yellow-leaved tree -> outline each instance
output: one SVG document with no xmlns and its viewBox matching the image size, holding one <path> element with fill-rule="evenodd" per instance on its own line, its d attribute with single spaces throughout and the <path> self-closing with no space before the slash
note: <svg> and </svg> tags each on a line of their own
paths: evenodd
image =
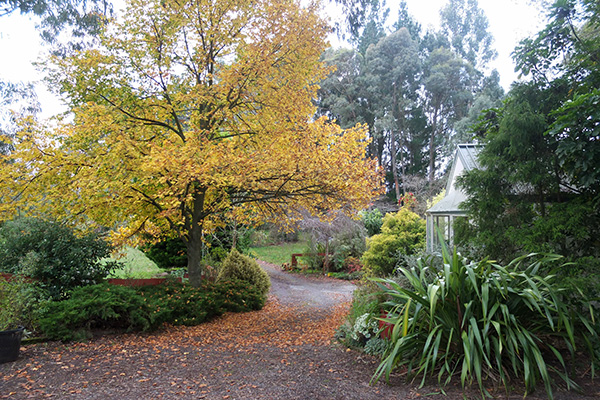
<svg viewBox="0 0 600 400">
<path fill-rule="evenodd" d="M 228 217 L 244 223 L 298 217 L 301 209 L 317 214 L 336 208 L 350 213 L 365 207 L 380 190 L 381 181 L 374 162 L 365 158 L 366 130 L 360 126 L 346 130 L 323 118 L 314 120 L 314 100 L 319 82 L 330 72 L 318 59 L 326 45 L 327 25 L 317 14 L 315 6 L 303 7 L 293 0 L 130 0 L 123 20 L 107 26 L 96 49 L 83 51 L 69 57 L 50 60 L 50 80 L 68 99 L 73 118 L 49 129 L 26 121 L 15 141 L 15 150 L 2 162 L 1 210 L 6 218 L 12 211 L 30 209 L 115 229 L 115 240 L 123 240 L 143 233 L 158 237 L 166 233 L 179 236 L 186 243 L 190 281 L 195 285 L 200 283 L 202 233 L 213 229 Z"/>
</svg>

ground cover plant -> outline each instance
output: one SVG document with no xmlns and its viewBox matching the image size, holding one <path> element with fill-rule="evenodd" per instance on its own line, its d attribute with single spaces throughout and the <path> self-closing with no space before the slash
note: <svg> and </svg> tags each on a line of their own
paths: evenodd
<svg viewBox="0 0 600 400">
<path fill-rule="evenodd" d="M 497 265 L 487 259 L 467 264 L 455 251 L 451 255 L 445 245 L 442 249 L 443 265 L 438 269 L 430 262 L 419 260 L 413 268 L 399 268 L 408 283 L 404 286 L 392 279 L 374 279 L 389 299 L 385 305 L 389 316 L 384 320 L 394 325 L 390 344 L 373 379 L 388 378 L 393 369 L 403 366 L 407 368 L 409 376 L 422 376 L 422 385 L 428 376 L 436 376 L 441 384 L 448 384 L 452 378 L 459 377 L 463 386 L 477 383 L 484 394 L 486 391 L 484 384 L 486 378 L 498 379 L 508 389 L 511 376 L 522 378 L 529 394 L 539 382 L 543 383 L 548 396 L 552 398 L 553 373 L 561 377 L 569 390 L 577 388 L 569 372 L 578 350 L 583 349 L 589 354 L 593 369 L 597 359 L 598 332 L 592 323 L 593 311 L 583 299 L 575 307 L 573 301 L 565 302 L 566 290 L 557 280 L 555 275 L 539 273 L 546 264 L 558 261 L 559 255 L 532 255 L 519 257 L 505 266 Z"/>
<path fill-rule="evenodd" d="M 335 338 L 345 346 L 349 348 L 362 351 L 368 354 L 382 356 L 389 342 L 381 336 L 379 319 L 382 315 L 382 305 L 386 298 L 380 294 L 377 287 L 371 281 L 363 280 L 353 294 L 353 300 L 348 314 L 346 319 L 336 332 Z"/>
<path fill-rule="evenodd" d="M 161 285 L 136 288 L 114 285 L 106 283 L 78 288 L 74 289 L 69 299 L 47 303 L 40 313 L 39 327 L 42 332 L 48 339 L 67 341 L 90 339 L 94 334 L 110 332 L 154 331 L 165 324 L 193 326 L 210 320 L 227 312 L 243 312 L 261 309 L 265 303 L 265 298 L 261 290 L 245 282 L 231 279 L 217 283 L 206 282 L 199 288 L 169 280 Z"/>
</svg>

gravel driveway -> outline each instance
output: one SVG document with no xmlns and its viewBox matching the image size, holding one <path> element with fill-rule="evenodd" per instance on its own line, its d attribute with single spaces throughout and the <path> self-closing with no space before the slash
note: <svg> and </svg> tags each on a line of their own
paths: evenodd
<svg viewBox="0 0 600 400">
<path fill-rule="evenodd" d="M 272 281 L 271 294 L 264 310 L 240 314 L 229 313 L 208 323 L 193 327 L 167 327 L 161 331 L 149 334 L 125 334 L 105 336 L 86 343 L 65 344 L 54 342 L 25 346 L 17 362 L 0 364 L 0 399 L 57 399 L 96 400 L 197 399 L 234 399 L 309 400 L 322 399 L 391 400 L 428 398 L 451 400 L 481 398 L 477 390 L 464 390 L 452 385 L 444 389 L 445 394 L 434 384 L 422 388 L 408 382 L 401 376 L 394 376 L 391 383 L 368 384 L 380 360 L 346 349 L 332 342 L 334 332 L 346 316 L 354 287 L 351 283 L 323 277 L 315 278 L 282 272 L 278 267 L 261 262 L 261 266 L 270 274 Z M 584 395 L 557 391 L 555 399 L 600 399 L 599 385 L 587 386 Z M 507 396 L 502 389 L 492 392 L 502 399 L 521 399 L 522 395 Z M 534 399 L 545 399 L 543 390 L 535 393 Z"/>
</svg>

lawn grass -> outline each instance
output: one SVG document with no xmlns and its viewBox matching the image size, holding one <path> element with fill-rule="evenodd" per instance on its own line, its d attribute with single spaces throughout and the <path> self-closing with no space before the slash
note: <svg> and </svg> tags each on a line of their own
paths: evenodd
<svg viewBox="0 0 600 400">
<path fill-rule="evenodd" d="M 165 271 L 160 268 L 141 251 L 131 247 L 123 248 L 122 257 L 111 257 L 110 260 L 114 260 L 122 262 L 124 266 L 122 269 L 112 272 L 110 277 L 115 278 L 130 278 L 145 279 L 154 277 L 155 275 Z"/>
<path fill-rule="evenodd" d="M 297 253 L 303 253 L 307 246 L 306 241 L 300 241 L 296 242 L 256 247 L 251 247 L 249 250 L 249 254 L 256 257 L 261 260 L 278 265 L 291 262 L 291 255 Z"/>
</svg>

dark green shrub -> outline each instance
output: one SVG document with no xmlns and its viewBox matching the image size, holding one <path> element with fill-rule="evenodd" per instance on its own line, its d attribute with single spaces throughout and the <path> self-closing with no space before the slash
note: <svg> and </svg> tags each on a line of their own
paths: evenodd
<svg viewBox="0 0 600 400">
<path fill-rule="evenodd" d="M 217 283 L 208 282 L 197 288 L 174 281 L 169 281 L 160 285 L 135 288 L 106 284 L 95 285 L 75 289 L 68 300 L 48 302 L 41 313 L 40 328 L 48 338 L 65 341 L 86 339 L 92 337 L 95 331 L 149 331 L 157 329 L 165 323 L 190 326 L 205 322 L 228 311 L 233 312 L 243 312 L 261 309 L 266 301 L 262 291 L 247 283 L 237 280 L 230 280 Z"/>
<path fill-rule="evenodd" d="M 381 229 L 383 222 L 383 215 L 379 209 L 376 208 L 372 210 L 366 210 L 361 213 L 361 218 L 364 225 L 367 231 L 367 236 L 372 236 L 381 233 Z"/>
<path fill-rule="evenodd" d="M 565 290 L 552 274 L 538 274 L 545 264 L 555 262 L 559 256 L 538 256 L 534 255 L 519 257 L 504 267 L 487 260 L 469 264 L 463 261 L 455 252 L 451 255 L 443 244 L 443 267 L 439 269 L 420 260 L 414 268 L 399 268 L 408 283 L 405 287 L 390 279 L 376 279 L 385 295 L 390 299 L 386 304 L 388 315 L 386 321 L 394 325 L 391 342 L 374 377 L 377 381 L 384 374 L 388 379 L 392 370 L 400 366 L 406 366 L 410 377 L 422 375 L 424 383 L 428 376 L 437 376 L 440 383 L 445 384 L 458 375 L 463 386 L 476 382 L 485 394 L 484 377 L 494 376 L 508 388 L 512 375 L 523 379 L 529 394 L 540 380 L 544 383 L 548 397 L 552 397 L 552 381 L 549 371 L 555 371 L 566 383 L 569 389 L 577 386 L 570 378 L 564 351 L 573 360 L 577 350 L 583 347 L 595 363 L 596 355 L 594 347 L 598 342 L 598 333 L 582 312 L 587 309 L 584 302 L 575 305 L 564 302 Z"/>
<path fill-rule="evenodd" d="M 229 250 L 233 245 L 235 241 L 237 251 L 244 252 L 248 250 L 252 241 L 252 234 L 253 230 L 247 227 L 241 226 L 234 227 L 234 224 L 229 224 L 224 227 L 219 227 L 212 233 L 205 236 L 203 244 L 205 258 L 210 258 L 210 262 L 221 262 L 227 255 Z M 147 244 L 142 247 L 142 251 L 160 268 L 167 269 L 183 268 L 187 267 L 187 250 L 185 245 L 180 238 L 176 238 L 164 237 L 155 242 Z"/>
<path fill-rule="evenodd" d="M 151 315 L 157 311 L 133 288 L 102 283 L 104 284 L 81 287 L 73 290 L 69 299 L 60 301 L 48 302 L 42 311 L 39 323 L 41 331 L 50 339 L 66 341 L 87 339 L 91 337 L 94 330 L 107 330 L 146 331 L 154 329 L 159 325 L 159 321 Z"/>
<path fill-rule="evenodd" d="M 220 293 L 216 292 L 210 285 L 196 288 L 188 284 L 184 284 L 173 281 L 165 283 L 160 285 L 144 287 L 138 290 L 141 297 L 145 298 L 147 303 L 152 309 L 151 319 L 153 324 L 157 326 L 167 323 L 178 325 L 194 326 L 209 320 L 224 313 L 224 300 Z"/>
<path fill-rule="evenodd" d="M 254 286 L 260 291 L 263 296 L 267 296 L 271 283 L 268 274 L 260 267 L 256 261 L 247 256 L 240 254 L 237 250 L 232 249 L 228 256 L 223 261 L 217 280 L 220 281 L 235 279 L 246 282 Z"/>
<path fill-rule="evenodd" d="M 183 268 L 187 267 L 187 250 L 185 245 L 180 238 L 165 238 L 155 243 L 145 245 L 141 249 L 147 257 L 155 263 L 159 268 L 166 269 L 170 269 Z"/>
<path fill-rule="evenodd" d="M 71 228 L 59 223 L 38 219 L 20 218 L 4 223 L 0 228 L 0 270 L 11 273 L 22 274 L 40 280 L 54 299 L 63 298 L 71 288 L 99 283 L 113 270 L 120 265 L 116 262 L 105 262 L 101 260 L 110 255 L 112 249 L 110 245 L 97 234 L 92 233 L 81 236 L 77 236 Z"/>
<path fill-rule="evenodd" d="M 401 256 L 412 255 L 422 251 L 425 245 L 426 225 L 425 221 L 416 214 L 410 211 L 406 208 L 402 208 L 398 213 L 394 214 L 388 213 L 383 219 L 383 223 L 380 234 L 375 235 L 367 239 L 367 250 L 363 255 L 361 259 L 364 265 L 368 275 L 381 277 L 391 275 L 399 263 Z"/>
</svg>

